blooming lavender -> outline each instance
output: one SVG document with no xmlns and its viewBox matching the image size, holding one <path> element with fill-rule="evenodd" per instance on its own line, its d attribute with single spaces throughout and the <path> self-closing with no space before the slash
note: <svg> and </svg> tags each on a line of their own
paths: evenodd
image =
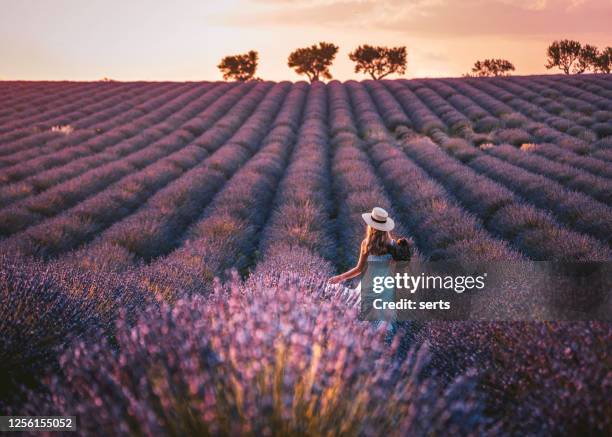
<svg viewBox="0 0 612 437">
<path fill-rule="evenodd" d="M 309 289 L 298 279 L 274 287 L 258 286 L 251 288 L 237 284 L 217 288 L 212 296 L 178 300 L 174 307 L 148 308 L 132 327 L 121 317 L 116 324 L 117 350 L 104 341 L 93 344 L 78 342 L 60 358 L 62 376 L 51 378 L 49 388 L 54 404 L 33 397 L 26 409 L 87 417 L 78 424 L 81 434 L 142 435 L 211 434 L 215 435 L 338 434 L 363 435 L 429 435 L 433 432 L 449 432 L 464 435 L 481 431 L 492 425 L 484 416 L 473 377 L 468 372 L 442 384 L 427 374 L 430 358 L 426 344 L 413 350 L 401 361 L 396 357 L 398 342 L 386 346 L 384 328 L 376 331 L 366 322 L 357 322 L 356 309 L 341 290 Z"/>
<path fill-rule="evenodd" d="M 347 287 L 326 285 L 327 278 L 355 263 L 364 228 L 360 213 L 382 205 L 398 222 L 394 233 L 415 239 L 417 260 L 521 260 L 610 261 L 611 230 L 612 86 L 605 75 L 555 76 L 278 83 L 136 83 L 0 82 L 0 210 L 0 408 L 12 414 L 79 414 L 82 434 L 136 435 L 295 435 L 609 435 L 610 421 L 609 323 L 408 322 L 388 330 L 356 319 L 358 297 Z"/>
</svg>

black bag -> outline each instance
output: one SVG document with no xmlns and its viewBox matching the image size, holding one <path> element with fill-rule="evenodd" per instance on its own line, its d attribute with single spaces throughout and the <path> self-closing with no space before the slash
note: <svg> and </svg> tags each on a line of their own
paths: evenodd
<svg viewBox="0 0 612 437">
<path fill-rule="evenodd" d="M 412 241 L 406 238 L 399 238 L 392 243 L 390 253 L 391 251 L 392 258 L 396 261 L 410 261 L 413 253 L 413 246 Z"/>
</svg>

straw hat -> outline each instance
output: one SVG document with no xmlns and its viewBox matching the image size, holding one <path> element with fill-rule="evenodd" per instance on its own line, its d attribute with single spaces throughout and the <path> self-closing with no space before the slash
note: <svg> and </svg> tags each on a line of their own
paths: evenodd
<svg viewBox="0 0 612 437">
<path fill-rule="evenodd" d="M 391 231 L 395 225 L 393 219 L 390 218 L 386 210 L 382 208 L 378 207 L 374 207 L 371 213 L 363 213 L 362 216 L 365 222 L 371 227 L 378 230 L 385 231 Z"/>
</svg>

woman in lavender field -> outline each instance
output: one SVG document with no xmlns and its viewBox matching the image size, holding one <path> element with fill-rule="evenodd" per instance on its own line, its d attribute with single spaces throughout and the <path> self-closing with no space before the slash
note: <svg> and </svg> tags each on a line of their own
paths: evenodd
<svg viewBox="0 0 612 437">
<path fill-rule="evenodd" d="M 386 302 L 394 300 L 394 287 L 384 287 L 383 291 L 373 293 L 373 278 L 380 276 L 390 276 L 390 263 L 392 259 L 392 250 L 396 243 L 389 232 L 396 226 L 393 220 L 383 208 L 375 207 L 372 212 L 361 214 L 367 225 L 366 235 L 360 246 L 359 259 L 355 267 L 339 275 L 330 278 L 328 282 L 332 284 L 337 284 L 346 280 L 361 276 L 360 281 L 355 291 L 359 293 L 362 289 L 362 282 L 364 282 L 364 296 L 380 299 Z M 394 317 L 390 314 L 381 312 L 379 314 L 369 313 L 365 316 L 370 319 L 377 319 Z M 369 300 L 361 307 L 373 310 L 372 304 Z"/>
</svg>

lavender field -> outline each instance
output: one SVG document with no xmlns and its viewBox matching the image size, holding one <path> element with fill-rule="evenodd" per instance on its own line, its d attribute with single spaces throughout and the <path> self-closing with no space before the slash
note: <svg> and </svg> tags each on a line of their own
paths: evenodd
<svg viewBox="0 0 612 437">
<path fill-rule="evenodd" d="M 358 321 L 354 295 L 342 287 L 326 285 L 326 278 L 355 264 L 364 230 L 361 213 L 380 205 L 397 220 L 394 234 L 412 237 L 420 260 L 612 260 L 612 81 L 608 75 L 589 75 L 328 82 L 165 83 L 139 82 L 0 82 L 0 411 L 14 414 L 77 415 L 82 435 L 611 435 L 612 427 L 612 325 L 602 322 L 452 322 L 404 323 L 392 337 L 384 327 Z"/>
</svg>

